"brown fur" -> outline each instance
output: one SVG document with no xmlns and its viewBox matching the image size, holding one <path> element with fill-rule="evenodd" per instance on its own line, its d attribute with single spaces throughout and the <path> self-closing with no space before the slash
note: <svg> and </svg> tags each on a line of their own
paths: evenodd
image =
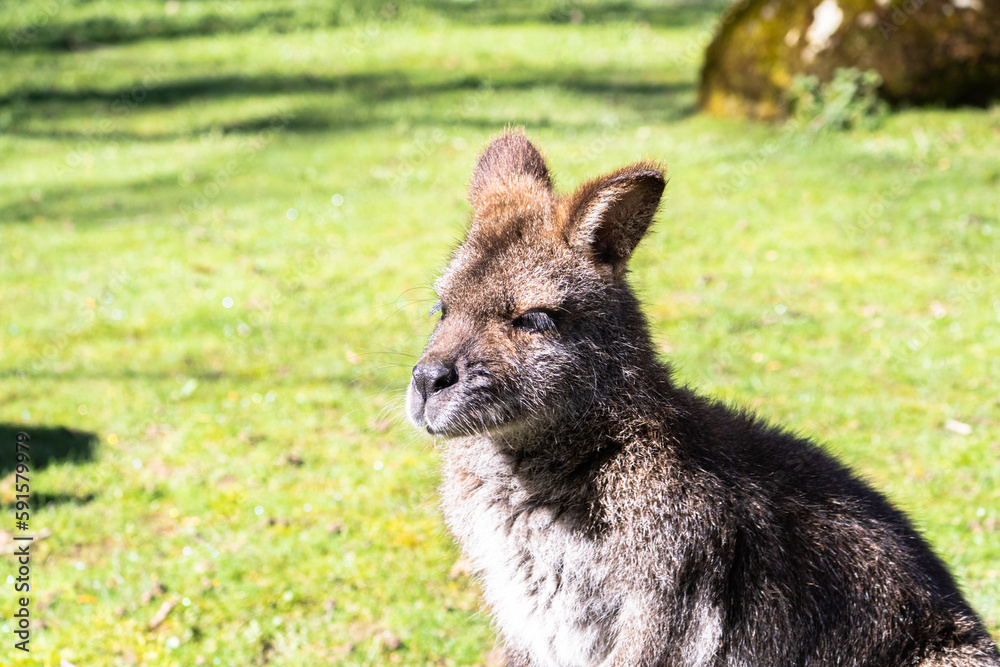
<svg viewBox="0 0 1000 667">
<path fill-rule="evenodd" d="M 556 195 L 543 157 L 520 132 L 509 132 L 494 140 L 483 152 L 470 183 L 469 198 L 474 210 L 469 233 L 436 286 L 443 316 L 413 374 L 407 406 L 414 424 L 447 440 L 441 498 L 447 522 L 477 571 L 512 665 L 997 667 L 1000 663 L 996 648 L 943 565 L 902 513 L 814 444 L 678 387 L 656 357 L 640 307 L 625 280 L 627 261 L 651 223 L 666 182 L 657 163 L 639 162 L 583 185 L 569 197 Z"/>
</svg>

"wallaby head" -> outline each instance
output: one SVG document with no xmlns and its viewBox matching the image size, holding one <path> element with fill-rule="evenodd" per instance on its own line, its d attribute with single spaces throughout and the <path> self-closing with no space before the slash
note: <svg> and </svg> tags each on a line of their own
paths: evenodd
<svg viewBox="0 0 1000 667">
<path fill-rule="evenodd" d="M 556 194 L 544 158 L 522 133 L 509 131 L 491 142 L 480 157 L 468 187 L 473 213 L 466 240 L 454 251 L 450 264 L 435 286 L 441 318 L 419 363 L 415 366 L 408 392 L 408 413 L 416 425 L 437 436 L 508 433 L 514 430 L 548 428 L 602 400 L 601 392 L 629 379 L 623 369 L 643 366 L 653 357 L 638 306 L 624 280 L 628 259 L 649 228 L 666 184 L 658 164 L 641 161 L 589 182 L 567 197 Z"/>
</svg>

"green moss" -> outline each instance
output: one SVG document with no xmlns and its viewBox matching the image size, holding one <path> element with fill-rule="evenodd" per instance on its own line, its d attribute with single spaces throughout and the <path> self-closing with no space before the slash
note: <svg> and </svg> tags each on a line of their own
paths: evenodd
<svg viewBox="0 0 1000 667">
<path fill-rule="evenodd" d="M 752 0 L 734 5 L 719 22 L 715 37 L 709 46 L 701 76 L 699 98 L 701 108 L 711 114 L 771 119 L 787 115 L 788 95 L 796 75 L 815 75 L 823 84 L 833 81 L 836 70 L 847 68 L 876 72 L 882 79 L 878 94 L 892 104 L 984 104 L 1000 96 L 1000 41 L 994 38 L 1000 31 L 1000 4 L 983 2 L 981 8 L 957 8 L 948 0 L 928 0 L 882 4 L 872 0 Z M 828 36 L 813 34 L 814 9 L 822 4 L 833 29 Z"/>
<path fill-rule="evenodd" d="M 813 130 L 822 129 L 845 130 L 857 127 L 872 129 L 878 126 L 886 111 L 886 104 L 876 96 L 882 78 L 873 70 L 862 72 L 854 68 L 837 69 L 832 81 L 823 85 L 815 75 L 799 75 L 793 80 L 788 96 L 792 119 L 800 125 Z"/>
</svg>

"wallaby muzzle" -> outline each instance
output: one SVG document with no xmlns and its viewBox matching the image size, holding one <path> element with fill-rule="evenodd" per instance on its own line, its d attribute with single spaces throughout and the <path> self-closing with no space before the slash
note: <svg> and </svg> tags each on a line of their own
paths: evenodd
<svg viewBox="0 0 1000 667">
<path fill-rule="evenodd" d="M 443 357 L 435 353 L 427 352 L 413 368 L 411 380 L 407 393 L 407 405 L 409 416 L 414 423 L 434 435 L 452 435 L 456 413 L 460 412 L 464 401 L 461 395 L 461 375 L 458 361 L 452 356 Z"/>
<path fill-rule="evenodd" d="M 454 364 L 447 364 L 432 360 L 419 362 L 413 369 L 412 382 L 414 388 L 425 402 L 433 395 L 456 384 L 458 380 L 458 373 Z"/>
</svg>

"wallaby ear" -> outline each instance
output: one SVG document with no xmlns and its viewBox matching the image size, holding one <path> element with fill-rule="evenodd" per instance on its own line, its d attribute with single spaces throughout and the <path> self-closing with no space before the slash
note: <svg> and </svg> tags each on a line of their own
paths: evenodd
<svg viewBox="0 0 1000 667">
<path fill-rule="evenodd" d="M 591 254 L 596 261 L 609 266 L 616 278 L 621 277 L 630 256 L 650 226 L 659 204 L 666 183 L 661 166 L 651 162 L 643 162 L 627 166 L 611 174 L 584 184 L 567 200 L 564 236 L 572 248 Z"/>
<path fill-rule="evenodd" d="M 509 130 L 492 140 L 481 155 L 471 178 L 469 188 L 469 202 L 477 209 L 487 191 L 499 188 L 508 188 L 520 181 L 535 182 L 551 193 L 552 189 L 551 179 L 542 155 L 529 141 L 521 131 Z"/>
</svg>

